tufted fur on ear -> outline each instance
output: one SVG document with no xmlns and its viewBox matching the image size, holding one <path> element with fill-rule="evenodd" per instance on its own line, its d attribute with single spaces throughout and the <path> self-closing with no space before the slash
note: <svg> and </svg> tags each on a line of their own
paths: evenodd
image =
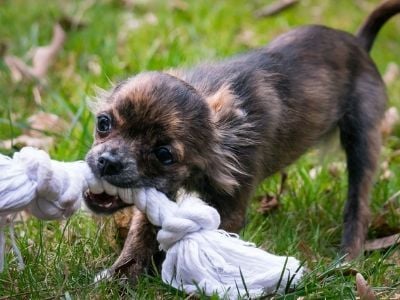
<svg viewBox="0 0 400 300">
<path fill-rule="evenodd" d="M 208 167 L 208 174 L 215 182 L 218 188 L 229 194 L 233 194 L 235 188 L 239 186 L 238 176 L 249 176 L 235 154 L 240 152 L 238 148 L 254 144 L 258 142 L 253 136 L 253 124 L 246 119 L 247 113 L 241 106 L 241 102 L 232 92 L 228 84 L 223 84 L 216 92 L 206 97 L 206 101 L 210 108 L 211 114 L 211 120 L 215 128 L 216 144 L 213 148 L 211 163 Z"/>
<path fill-rule="evenodd" d="M 90 110 L 93 114 L 96 114 L 104 110 L 104 109 L 109 101 L 109 99 L 112 93 L 99 87 L 95 87 L 94 89 L 95 93 L 95 96 L 91 97 L 88 101 L 87 99 L 87 104 Z"/>
</svg>

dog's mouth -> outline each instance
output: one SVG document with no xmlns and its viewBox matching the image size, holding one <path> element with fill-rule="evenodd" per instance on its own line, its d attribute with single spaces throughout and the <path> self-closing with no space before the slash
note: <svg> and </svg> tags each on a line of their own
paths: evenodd
<svg viewBox="0 0 400 300">
<path fill-rule="evenodd" d="M 125 207 L 133 205 L 137 193 L 137 189 L 133 188 L 122 188 L 112 185 L 103 179 L 100 184 L 94 189 L 87 190 L 84 194 L 84 199 L 86 204 L 89 209 L 96 213 L 103 214 L 110 214 Z"/>
</svg>

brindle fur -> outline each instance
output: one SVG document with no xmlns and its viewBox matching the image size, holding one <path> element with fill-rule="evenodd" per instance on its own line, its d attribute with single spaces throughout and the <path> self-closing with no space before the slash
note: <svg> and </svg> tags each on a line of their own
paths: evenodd
<svg viewBox="0 0 400 300">
<path fill-rule="evenodd" d="M 344 230 L 341 249 L 352 259 L 359 255 L 362 250 L 369 220 L 369 196 L 380 151 L 380 123 L 385 108 L 386 98 L 384 83 L 368 53 L 379 29 L 391 16 L 400 11 L 400 1 L 391 0 L 383 4 L 372 13 L 356 36 L 322 26 L 308 26 L 295 29 L 277 38 L 266 47 L 217 63 L 201 65 L 193 69 L 143 73 L 128 79 L 114 87 L 99 105 L 97 112 L 106 112 L 113 117 L 113 130 L 108 136 L 98 136 L 87 158 L 95 174 L 97 157 L 105 151 L 112 152 L 126 167 L 120 174 L 104 177 L 111 183 L 118 186 L 154 186 L 174 199 L 179 188 L 197 192 L 204 200 L 218 209 L 222 218 L 221 228 L 238 233 L 244 224 L 246 209 L 254 189 L 260 181 L 292 163 L 308 150 L 339 128 L 341 141 L 347 156 L 349 190 L 344 215 Z M 154 230 L 141 213 L 136 211 L 123 251 L 111 270 L 124 270 L 133 279 L 144 270 L 157 250 Z M 162 166 L 151 153 L 153 147 L 167 144 L 171 149 L 177 162 L 169 166 Z"/>
</svg>

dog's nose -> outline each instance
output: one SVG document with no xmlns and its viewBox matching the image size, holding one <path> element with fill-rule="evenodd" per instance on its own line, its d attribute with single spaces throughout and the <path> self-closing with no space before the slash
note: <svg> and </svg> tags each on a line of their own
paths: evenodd
<svg viewBox="0 0 400 300">
<path fill-rule="evenodd" d="M 116 155 L 114 155 L 109 152 L 103 152 L 98 159 L 97 166 L 101 176 L 110 175 L 117 175 L 122 170 L 123 166 L 121 162 Z"/>
</svg>

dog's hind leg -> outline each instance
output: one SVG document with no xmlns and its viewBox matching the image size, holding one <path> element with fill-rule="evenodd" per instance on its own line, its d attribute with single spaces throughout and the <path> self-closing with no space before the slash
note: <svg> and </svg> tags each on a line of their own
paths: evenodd
<svg viewBox="0 0 400 300">
<path fill-rule="evenodd" d="M 347 254 L 346 260 L 350 260 L 355 258 L 359 255 L 363 248 L 368 228 L 370 218 L 369 199 L 375 173 L 378 165 L 381 142 L 380 124 L 386 101 L 386 97 L 383 86 L 378 78 L 375 82 L 368 80 L 363 80 L 352 96 L 348 98 L 348 108 L 343 118 L 339 122 L 341 142 L 347 156 L 348 182 L 348 193 L 344 213 L 344 226 L 341 246 L 343 254 Z"/>
</svg>

